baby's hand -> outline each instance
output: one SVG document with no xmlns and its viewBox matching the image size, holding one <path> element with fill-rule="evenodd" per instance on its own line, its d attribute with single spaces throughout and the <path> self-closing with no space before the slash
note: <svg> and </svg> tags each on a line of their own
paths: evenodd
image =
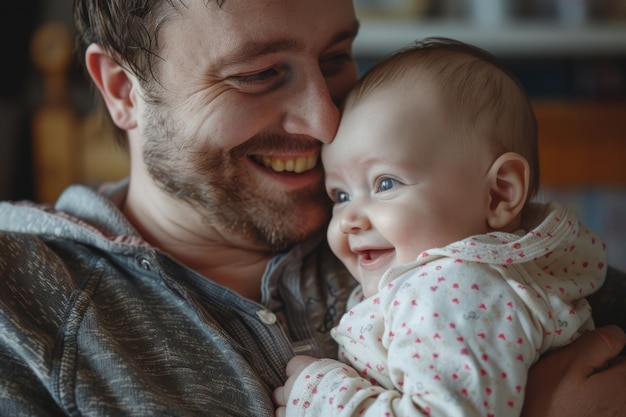
<svg viewBox="0 0 626 417">
<path fill-rule="evenodd" d="M 313 362 L 317 360 L 317 358 L 303 355 L 296 355 L 288 363 L 286 370 L 286 374 L 288 378 L 283 386 L 276 388 L 273 393 L 273 399 L 276 406 L 275 417 L 285 417 L 286 413 L 286 403 L 289 397 L 290 392 L 296 379 L 303 369 Z"/>
</svg>

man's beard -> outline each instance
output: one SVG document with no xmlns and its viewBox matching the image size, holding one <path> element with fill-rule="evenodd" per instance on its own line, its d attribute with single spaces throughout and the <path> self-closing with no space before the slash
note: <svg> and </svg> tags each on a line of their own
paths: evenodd
<svg viewBox="0 0 626 417">
<path fill-rule="evenodd" d="M 303 189 L 279 193 L 269 184 L 260 184 L 247 167 L 250 147 L 268 150 L 294 140 L 289 138 L 263 137 L 256 138 L 227 151 L 214 147 L 209 147 L 207 138 L 181 138 L 175 133 L 186 131 L 177 126 L 174 119 L 168 115 L 167 109 L 151 104 L 151 110 L 146 119 L 145 135 L 146 141 L 143 150 L 143 157 L 149 173 L 157 185 L 173 197 L 184 201 L 203 218 L 207 225 L 216 226 L 274 252 L 285 250 L 305 238 L 325 224 L 331 210 L 322 184 Z"/>
</svg>

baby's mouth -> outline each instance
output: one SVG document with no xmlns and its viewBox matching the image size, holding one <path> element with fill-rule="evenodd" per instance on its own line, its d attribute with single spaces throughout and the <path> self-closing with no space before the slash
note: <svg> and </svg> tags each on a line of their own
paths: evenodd
<svg viewBox="0 0 626 417">
<path fill-rule="evenodd" d="M 389 249 L 371 249 L 369 250 L 363 251 L 363 259 L 367 261 L 374 261 L 380 257 L 389 253 L 393 251 Z"/>
<path fill-rule="evenodd" d="M 291 172 L 299 174 L 313 169 L 317 164 L 319 153 L 315 153 L 309 155 L 297 157 L 264 156 L 260 155 L 252 155 L 251 157 L 253 160 L 267 168 L 271 169 L 276 172 Z"/>
</svg>

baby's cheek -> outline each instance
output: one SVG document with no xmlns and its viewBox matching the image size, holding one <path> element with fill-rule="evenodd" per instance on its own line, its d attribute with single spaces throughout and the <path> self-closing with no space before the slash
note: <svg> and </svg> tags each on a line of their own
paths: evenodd
<svg viewBox="0 0 626 417">
<path fill-rule="evenodd" d="M 389 234 L 388 233 L 387 238 L 396 250 L 396 262 L 401 264 L 413 261 L 426 248 L 424 243 L 428 240 L 425 231 L 418 227 L 416 227 L 416 221 L 414 220 L 409 223 L 405 223 L 405 227 L 400 227 L 397 225 L 393 227 L 393 235 Z M 390 230 L 393 226 L 389 226 Z"/>
<path fill-rule="evenodd" d="M 343 262 L 347 261 L 347 254 L 350 252 L 348 244 L 348 239 L 347 235 L 342 232 L 339 228 L 339 222 L 333 217 L 330 222 L 327 231 L 327 238 L 329 246 L 333 253 Z"/>
</svg>

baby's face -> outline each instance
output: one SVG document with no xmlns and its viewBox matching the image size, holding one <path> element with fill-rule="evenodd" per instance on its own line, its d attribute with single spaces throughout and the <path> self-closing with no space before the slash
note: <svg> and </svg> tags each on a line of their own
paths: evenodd
<svg viewBox="0 0 626 417">
<path fill-rule="evenodd" d="M 362 285 L 366 297 L 376 293 L 381 276 L 390 267 L 415 260 L 422 252 L 430 248 L 443 246 L 471 235 L 485 232 L 488 206 L 488 187 L 485 175 L 491 162 L 474 151 L 470 157 L 463 147 L 455 144 L 451 127 L 454 121 L 447 118 L 445 110 L 430 87 L 416 90 L 388 89 L 367 97 L 355 105 L 350 105 L 345 109 L 335 140 L 323 148 L 322 158 L 326 174 L 326 189 L 334 204 L 332 217 L 327 233 L 330 247 Z"/>
</svg>

